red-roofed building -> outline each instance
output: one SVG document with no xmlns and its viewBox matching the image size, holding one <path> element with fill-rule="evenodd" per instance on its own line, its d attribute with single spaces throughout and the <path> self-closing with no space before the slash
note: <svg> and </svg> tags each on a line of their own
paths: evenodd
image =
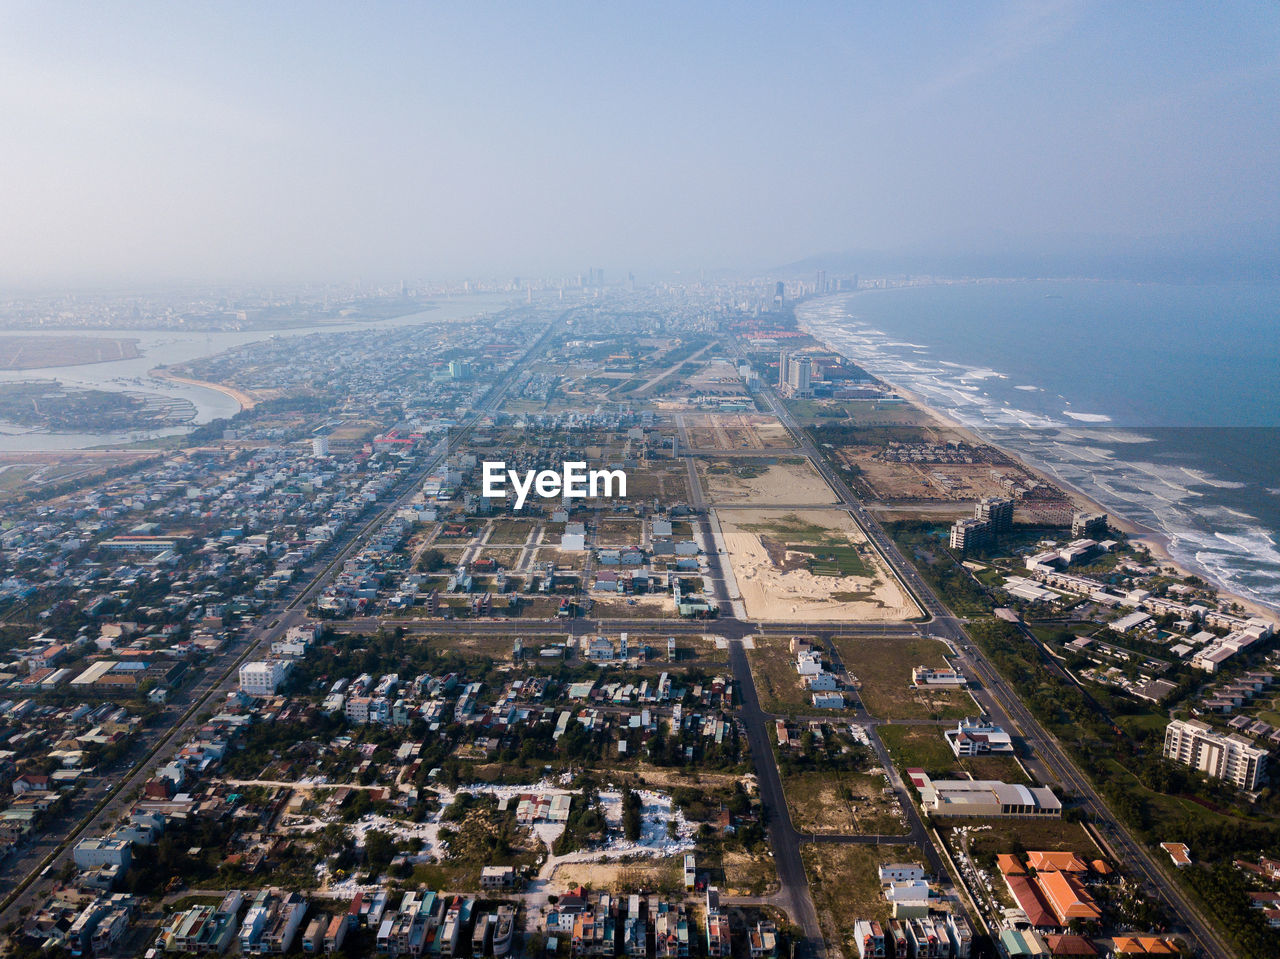
<svg viewBox="0 0 1280 959">
<path fill-rule="evenodd" d="M 1050 950 L 1050 954 L 1055 957 L 1092 957 L 1098 955 L 1098 950 L 1086 937 L 1075 935 L 1052 935 L 1046 935 L 1045 940 Z"/>
<path fill-rule="evenodd" d="M 1036 884 L 1026 876 L 1005 875 L 1005 882 L 1020 909 L 1027 915 L 1030 925 L 1037 930 L 1057 930 L 1060 926 Z"/>
<path fill-rule="evenodd" d="M 997 854 L 997 861 L 998 868 L 1002 875 L 1010 875 L 1021 876 L 1026 875 L 1026 869 L 1016 856 L 1009 854 Z"/>
<path fill-rule="evenodd" d="M 1074 853 L 1069 851 L 1030 851 L 1028 855 L 1028 868 L 1033 869 L 1038 872 L 1047 871 L 1082 874 L 1088 871 L 1088 864 Z"/>
<path fill-rule="evenodd" d="M 1080 880 L 1073 875 L 1055 871 L 1037 873 L 1036 880 L 1044 897 L 1056 916 L 1060 925 L 1064 926 L 1073 920 L 1090 922 L 1099 920 L 1101 916 L 1098 906 Z"/>
</svg>

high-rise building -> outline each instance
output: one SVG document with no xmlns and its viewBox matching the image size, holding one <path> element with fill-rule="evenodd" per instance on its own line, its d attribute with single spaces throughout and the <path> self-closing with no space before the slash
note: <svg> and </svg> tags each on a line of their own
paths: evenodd
<svg viewBox="0 0 1280 959">
<path fill-rule="evenodd" d="M 989 523 L 991 534 L 996 537 L 1012 532 L 1014 504 L 1012 499 L 1001 497 L 984 497 L 975 508 L 975 518 Z"/>
<path fill-rule="evenodd" d="M 789 381 L 789 369 L 790 355 L 785 349 L 780 352 L 778 388 L 783 391 L 788 387 Z"/>
<path fill-rule="evenodd" d="M 807 357 L 802 356 L 795 359 L 789 364 L 788 375 L 789 393 L 794 397 L 802 399 L 813 398 L 813 389 L 811 384 L 812 374 L 812 361 Z"/>
<path fill-rule="evenodd" d="M 1174 720 L 1167 726 L 1163 753 L 1164 757 L 1199 770 L 1212 778 L 1228 781 L 1247 791 L 1256 791 L 1266 777 L 1268 752 L 1238 734 L 1222 734 L 1200 720 Z"/>
<path fill-rule="evenodd" d="M 956 521 L 950 529 L 950 547 L 954 550 L 962 552 L 985 545 L 991 537 L 991 525 L 986 520 L 974 518 L 964 518 Z"/>
<path fill-rule="evenodd" d="M 327 437 L 323 436 L 318 436 L 313 438 L 312 443 L 312 453 L 314 457 L 325 457 L 329 455 L 329 443 Z"/>
<path fill-rule="evenodd" d="M 1100 512 L 1096 513 L 1084 511 L 1074 513 L 1072 524 L 1072 538 L 1097 538 L 1104 537 L 1107 532 L 1108 514 Z"/>
</svg>

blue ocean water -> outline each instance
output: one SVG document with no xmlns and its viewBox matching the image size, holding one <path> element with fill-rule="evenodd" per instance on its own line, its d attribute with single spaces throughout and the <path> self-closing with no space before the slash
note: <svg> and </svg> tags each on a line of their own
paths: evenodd
<svg viewBox="0 0 1280 959">
<path fill-rule="evenodd" d="M 1184 285 L 1080 281 L 998 281 L 873 290 L 806 301 L 796 309 L 801 324 L 871 372 L 922 396 L 931 406 L 1017 452 L 1117 513 L 1161 535 L 1175 558 L 1225 588 L 1280 610 L 1280 341 L 1280 285 Z"/>
</svg>

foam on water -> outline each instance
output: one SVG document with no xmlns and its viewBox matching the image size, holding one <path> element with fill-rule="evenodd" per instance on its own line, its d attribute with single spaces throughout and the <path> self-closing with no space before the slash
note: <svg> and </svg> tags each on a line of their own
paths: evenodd
<svg viewBox="0 0 1280 959">
<path fill-rule="evenodd" d="M 850 316 L 853 298 L 847 295 L 800 306 L 796 315 L 803 327 L 870 372 L 921 396 L 930 406 L 1021 454 L 1059 481 L 1080 490 L 1114 512 L 1163 535 L 1176 562 L 1196 570 L 1222 588 L 1280 609 L 1280 551 L 1271 531 L 1254 516 L 1216 501 L 1216 497 L 1244 488 L 1247 484 L 1217 476 L 1209 468 L 1126 458 L 1125 449 L 1158 442 L 1150 431 L 1131 426 L 1111 427 L 1113 415 L 1073 411 L 1072 401 L 1025 381 L 1026 371 L 1009 371 L 1018 378 L 1006 386 L 1010 372 L 933 357 L 919 344 L 907 343 Z M 974 381 L 999 385 L 996 395 L 974 387 Z M 1025 409 L 1018 396 L 1041 409 Z M 1266 491 L 1280 497 L 1280 488 L 1268 487 Z"/>
</svg>

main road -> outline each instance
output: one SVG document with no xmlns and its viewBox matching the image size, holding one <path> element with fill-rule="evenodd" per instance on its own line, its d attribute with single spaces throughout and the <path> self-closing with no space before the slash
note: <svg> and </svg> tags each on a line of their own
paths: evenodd
<svg viewBox="0 0 1280 959">
<path fill-rule="evenodd" d="M 1231 949 L 1170 876 L 1164 872 L 1144 844 L 1139 843 L 1112 812 L 1058 742 L 1041 724 L 966 633 L 962 621 L 948 610 L 880 525 L 826 460 L 771 387 L 760 390 L 776 416 L 792 434 L 801 450 L 837 493 L 843 507 L 849 510 L 898 578 L 913 595 L 922 611 L 930 617 L 929 632 L 949 641 L 957 653 L 961 670 L 979 679 L 1001 710 L 1019 726 L 1025 740 L 1057 774 L 1054 778 L 1073 791 L 1115 849 L 1186 928 L 1187 933 L 1205 954 L 1216 959 L 1231 959 Z"/>
<path fill-rule="evenodd" d="M 132 746 L 124 761 L 132 764 L 115 783 L 105 776 L 93 779 L 72 803 L 71 812 L 52 824 L 66 830 L 62 840 L 52 840 L 53 832 L 44 833 L 7 865 L 4 878 L 12 885 L 0 906 L 0 926 L 17 917 L 22 909 L 33 907 L 41 875 L 56 875 L 71 859 L 74 845 L 80 837 L 100 834 L 122 815 L 146 782 L 167 762 L 172 749 L 187 739 L 202 723 L 207 706 L 225 697 L 237 684 L 239 666 L 282 637 L 292 627 L 304 621 L 307 606 L 333 579 L 346 557 L 363 546 L 369 537 L 418 492 L 419 481 L 433 470 L 448 453 L 439 451 L 401 479 L 390 501 L 363 524 L 355 523 L 347 534 L 324 549 L 312 565 L 320 567 L 305 585 L 295 585 L 251 627 L 238 651 L 229 644 L 206 665 L 198 682 L 187 691 L 184 705 L 171 704 L 161 716 L 164 724 Z M 483 416 L 495 411 L 519 373 L 543 348 L 557 325 L 554 320 L 528 349 L 509 374 L 487 392 L 461 426 L 460 434 L 470 430 Z"/>
</svg>

